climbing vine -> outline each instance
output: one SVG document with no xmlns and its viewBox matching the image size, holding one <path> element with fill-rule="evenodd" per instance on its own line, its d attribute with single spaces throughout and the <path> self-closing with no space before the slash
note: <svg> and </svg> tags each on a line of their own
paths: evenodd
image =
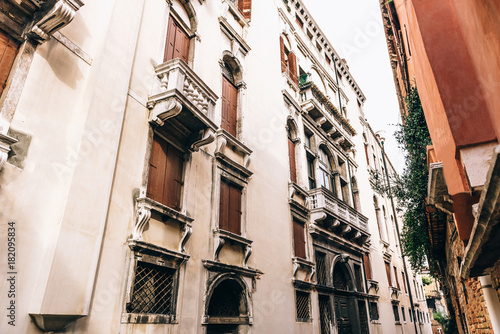
<svg viewBox="0 0 500 334">
<path fill-rule="evenodd" d="M 428 224 L 425 207 L 427 192 L 428 173 L 427 160 L 427 147 L 431 142 L 417 88 L 413 87 L 406 98 L 407 114 L 402 117 L 402 124 L 398 125 L 398 129 L 395 133 L 396 139 L 405 156 L 405 169 L 400 177 L 394 177 L 390 181 L 392 193 L 397 200 L 399 208 L 403 210 L 403 227 L 401 235 L 402 248 L 414 270 L 419 271 L 427 265 L 428 253 L 430 246 L 428 231 Z M 387 187 L 382 181 L 383 177 L 373 172 L 371 176 L 375 191 L 382 193 L 387 193 Z"/>
</svg>

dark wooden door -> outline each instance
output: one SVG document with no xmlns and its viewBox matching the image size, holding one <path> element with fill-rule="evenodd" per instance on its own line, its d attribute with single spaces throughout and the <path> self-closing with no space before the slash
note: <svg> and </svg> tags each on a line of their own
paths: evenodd
<svg viewBox="0 0 500 334">
<path fill-rule="evenodd" d="M 349 316 L 350 312 L 349 305 L 349 298 L 342 296 L 335 296 L 335 309 L 337 325 L 338 330 L 338 334 L 350 334 L 352 333 L 350 317 Z"/>
<path fill-rule="evenodd" d="M 359 316 L 360 322 L 361 334 L 369 334 L 368 318 L 367 315 L 366 305 L 365 301 L 361 300 L 358 301 L 358 306 Z"/>
<path fill-rule="evenodd" d="M 222 104 L 222 121 L 221 127 L 225 130 L 232 135 L 236 137 L 237 113 L 237 88 L 223 75 Z"/>
</svg>

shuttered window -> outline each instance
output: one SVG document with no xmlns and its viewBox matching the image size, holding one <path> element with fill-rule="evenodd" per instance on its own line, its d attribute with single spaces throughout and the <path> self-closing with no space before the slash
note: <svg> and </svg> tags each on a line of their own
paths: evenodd
<svg viewBox="0 0 500 334">
<path fill-rule="evenodd" d="M 220 193 L 220 203 L 219 224 L 219 228 L 236 234 L 241 234 L 241 202 L 242 192 L 241 188 L 231 183 L 226 180 L 221 180 Z"/>
<path fill-rule="evenodd" d="M 405 293 L 407 293 L 407 289 L 405 277 L 404 272 L 401 272 L 402 279 L 405 291 Z"/>
<path fill-rule="evenodd" d="M 17 53 L 18 47 L 18 43 L 5 33 L 0 30 L 0 96 L 5 88 L 8 77 Z"/>
<path fill-rule="evenodd" d="M 367 254 L 363 254 L 363 260 L 364 264 L 365 272 L 366 279 L 372 279 L 372 275 L 370 262 L 369 255 Z"/>
<path fill-rule="evenodd" d="M 399 279 L 398 280 L 397 268 L 394 266 L 393 268 L 396 282 L 396 286 L 398 290 L 400 290 Z"/>
<path fill-rule="evenodd" d="M 175 210 L 180 210 L 182 184 L 183 162 L 183 153 L 161 138 L 157 135 L 154 135 L 149 166 L 149 175 L 147 191 L 147 197 L 148 197 Z"/>
<path fill-rule="evenodd" d="M 235 137 L 236 137 L 237 119 L 237 88 L 223 75 L 222 104 L 222 114 L 221 127 L 229 133 Z"/>
<path fill-rule="evenodd" d="M 176 21 L 171 15 L 169 21 L 167 33 L 167 37 L 165 49 L 164 62 L 172 59 L 179 58 L 183 60 L 187 63 L 188 62 L 189 46 L 189 38 L 187 34 Z"/>
<path fill-rule="evenodd" d="M 243 16 L 248 20 L 252 19 L 251 18 L 251 0 L 238 0 L 237 3 L 238 9 Z"/>
<path fill-rule="evenodd" d="M 295 219 L 293 221 L 293 228 L 294 248 L 295 256 L 301 258 L 305 259 L 306 257 L 305 231 L 304 225 L 305 224 Z"/>
<path fill-rule="evenodd" d="M 293 82 L 298 85 L 297 67 L 297 63 L 295 54 L 286 49 L 284 44 L 284 40 L 282 36 L 280 36 L 281 65 L 281 69 L 282 73 L 286 73 Z"/>
<path fill-rule="evenodd" d="M 388 281 L 389 286 L 392 286 L 392 282 L 390 268 L 390 264 L 386 262 L 385 263 L 386 273 Z"/>
<path fill-rule="evenodd" d="M 290 173 L 290 177 L 291 181 L 296 183 L 297 182 L 296 169 L 296 160 L 295 155 L 296 157 L 295 149 L 295 145 L 292 139 L 288 137 L 288 149 L 289 157 Z"/>
</svg>

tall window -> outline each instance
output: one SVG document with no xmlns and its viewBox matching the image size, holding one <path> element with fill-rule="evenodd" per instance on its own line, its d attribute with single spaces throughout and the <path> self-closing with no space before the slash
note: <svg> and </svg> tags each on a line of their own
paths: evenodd
<svg viewBox="0 0 500 334">
<path fill-rule="evenodd" d="M 396 284 L 397 289 L 400 290 L 399 280 L 398 277 L 397 273 L 397 269 L 395 266 L 393 267 L 394 273 Z"/>
<path fill-rule="evenodd" d="M 402 279 L 405 292 L 406 293 L 407 293 L 407 289 L 405 277 L 404 273 L 402 270 L 401 275 Z"/>
<path fill-rule="evenodd" d="M 183 60 L 187 63 L 188 62 L 189 46 L 190 41 L 188 35 L 178 22 L 170 15 L 169 20 L 166 44 L 165 48 L 164 61 L 167 61 L 172 59 L 179 58 Z"/>
<path fill-rule="evenodd" d="M 5 88 L 8 77 L 15 58 L 17 53 L 18 47 L 18 43 L 5 33 L 0 29 L 0 96 Z"/>
<path fill-rule="evenodd" d="M 365 275 L 368 280 L 372 279 L 372 274 L 370 260 L 369 256 L 366 252 L 364 255 L 363 253 L 363 260 L 365 271 Z"/>
<path fill-rule="evenodd" d="M 320 177 L 320 184 L 324 187 L 332 192 L 336 195 L 336 192 L 334 178 L 329 156 L 327 154 L 324 149 L 320 148 L 319 153 Z"/>
<path fill-rule="evenodd" d="M 395 322 L 399 323 L 400 321 L 399 309 L 397 305 L 393 305 L 393 310 L 395 321 Z"/>
<path fill-rule="evenodd" d="M 236 137 L 237 127 L 237 97 L 238 91 L 235 85 L 234 78 L 231 69 L 227 63 L 224 63 L 223 73 L 222 102 L 222 114 L 221 127 L 229 133 L 235 137 Z"/>
<path fill-rule="evenodd" d="M 183 166 L 183 153 L 179 150 L 156 134 L 154 134 L 149 165 L 149 174 L 147 190 L 147 197 L 148 197 L 175 210 L 180 210 L 181 206 L 181 198 Z"/>
<path fill-rule="evenodd" d="M 236 234 L 241 234 L 241 207 L 242 189 L 236 185 L 222 178 L 220 189 L 220 201 L 219 224 L 219 228 Z"/>
<path fill-rule="evenodd" d="M 301 258 L 305 259 L 306 257 L 306 247 L 305 230 L 304 223 L 295 219 L 293 219 L 293 232 L 294 250 L 295 256 Z"/>
<path fill-rule="evenodd" d="M 351 200 L 349 187 L 348 183 L 347 168 L 348 168 L 346 162 L 339 158 L 338 160 L 338 164 L 340 172 L 340 182 L 342 197 L 343 201 L 349 204 L 350 204 Z"/>
<path fill-rule="evenodd" d="M 385 267 L 388 281 L 388 285 L 391 286 L 392 286 L 392 281 L 390 268 L 390 264 L 387 262 L 385 262 Z"/>
<path fill-rule="evenodd" d="M 289 51 L 285 44 L 284 40 L 281 35 L 280 37 L 281 59 L 281 71 L 287 75 L 296 85 L 298 85 L 297 66 L 296 57 L 294 53 Z"/>
<path fill-rule="evenodd" d="M 288 136 L 288 149 L 289 159 L 290 175 L 290 179 L 291 181 L 296 183 L 297 182 L 296 163 L 296 159 L 295 144 L 292 138 L 292 135 L 289 131 Z"/>
<path fill-rule="evenodd" d="M 314 160 L 312 157 L 308 157 L 307 160 L 308 177 L 309 185 L 309 189 L 315 189 L 316 187 L 315 175 L 314 168 Z"/>
<path fill-rule="evenodd" d="M 248 20 L 252 19 L 251 18 L 251 0 L 229 0 L 232 2 L 236 5 L 240 13 Z"/>
</svg>

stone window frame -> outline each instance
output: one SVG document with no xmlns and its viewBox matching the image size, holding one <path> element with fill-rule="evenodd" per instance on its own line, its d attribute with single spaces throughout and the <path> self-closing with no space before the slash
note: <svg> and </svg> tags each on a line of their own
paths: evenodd
<svg viewBox="0 0 500 334">
<path fill-rule="evenodd" d="M 184 275 L 180 274 L 183 269 L 183 263 L 189 259 L 189 255 L 169 250 L 146 242 L 129 239 L 128 244 L 130 250 L 128 263 L 126 288 L 122 306 L 121 319 L 121 324 L 177 324 L 179 316 L 178 311 L 178 293 L 179 287 L 183 285 Z M 167 315 L 159 314 L 149 314 L 127 313 L 127 305 L 132 299 L 135 274 L 138 262 L 143 262 L 161 267 L 169 268 L 175 270 L 173 286 L 172 314 Z"/>
<path fill-rule="evenodd" d="M 312 295 L 311 291 L 301 288 L 294 287 L 294 294 L 295 314 L 295 320 L 296 322 L 305 323 L 310 323 L 313 321 L 312 310 Z M 297 317 L 298 313 L 297 304 L 297 292 L 308 295 L 308 318 L 299 318 Z"/>
</svg>

